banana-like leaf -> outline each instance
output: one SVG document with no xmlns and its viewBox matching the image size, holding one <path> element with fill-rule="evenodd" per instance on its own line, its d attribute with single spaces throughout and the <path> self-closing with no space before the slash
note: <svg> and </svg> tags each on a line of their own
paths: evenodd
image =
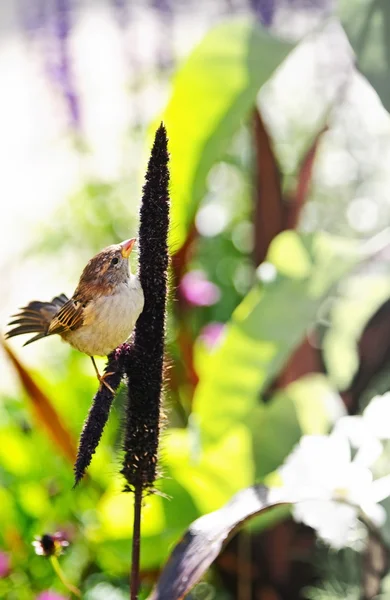
<svg viewBox="0 0 390 600">
<path fill-rule="evenodd" d="M 261 423 L 256 421 L 255 412 L 260 405 L 259 398 L 266 387 L 280 371 L 293 350 L 301 341 L 306 333 L 315 323 L 318 309 L 333 287 L 356 263 L 357 255 L 351 252 L 353 245 L 343 244 L 340 240 L 324 234 L 301 236 L 292 231 L 285 231 L 273 240 L 267 258 L 269 270 L 274 269 L 273 280 L 256 285 L 237 308 L 227 326 L 225 338 L 213 354 L 199 366 L 200 381 L 194 395 L 194 412 L 199 418 L 204 441 L 218 438 L 230 430 L 233 425 L 242 422 L 257 431 Z"/>
</svg>

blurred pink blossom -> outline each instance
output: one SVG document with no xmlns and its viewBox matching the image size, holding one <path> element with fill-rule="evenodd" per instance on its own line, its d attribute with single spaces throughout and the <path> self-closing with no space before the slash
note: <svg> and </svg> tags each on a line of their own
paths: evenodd
<svg viewBox="0 0 390 600">
<path fill-rule="evenodd" d="M 36 600 L 66 600 L 68 599 L 64 596 L 50 590 L 46 590 L 42 592 L 36 597 Z"/>
<path fill-rule="evenodd" d="M 10 559 L 8 554 L 4 552 L 0 551 L 0 578 L 2 578 L 7 577 L 10 572 Z"/>
<path fill-rule="evenodd" d="M 180 285 L 180 291 L 182 295 L 187 301 L 189 303 L 195 306 L 209 306 L 214 304 L 220 299 L 220 291 L 218 287 L 207 279 L 204 272 L 200 270 L 194 270 L 185 274 L 182 279 Z"/>
<path fill-rule="evenodd" d="M 211 322 L 204 327 L 201 331 L 199 336 L 201 340 L 205 343 L 208 348 L 213 348 L 220 340 L 224 331 L 225 327 L 224 323 L 216 322 Z"/>
</svg>

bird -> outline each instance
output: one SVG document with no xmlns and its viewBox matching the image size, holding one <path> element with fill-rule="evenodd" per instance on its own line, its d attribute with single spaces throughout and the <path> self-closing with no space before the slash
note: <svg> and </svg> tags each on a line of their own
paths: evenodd
<svg viewBox="0 0 390 600">
<path fill-rule="evenodd" d="M 93 356 L 107 356 L 129 338 L 144 307 L 144 294 L 138 277 L 130 272 L 128 259 L 137 239 L 131 238 L 120 243 L 108 246 L 89 260 L 82 273 L 75 291 L 70 299 L 64 294 L 54 297 L 50 302 L 34 301 L 19 309 L 18 313 L 12 316 L 8 326 L 15 326 L 5 334 L 6 339 L 29 333 L 36 333 L 24 345 L 52 335 L 57 334 L 73 347 L 91 357 L 100 386 L 104 385 L 113 393 L 115 392 L 105 380 L 111 373 L 100 374 Z"/>
</svg>

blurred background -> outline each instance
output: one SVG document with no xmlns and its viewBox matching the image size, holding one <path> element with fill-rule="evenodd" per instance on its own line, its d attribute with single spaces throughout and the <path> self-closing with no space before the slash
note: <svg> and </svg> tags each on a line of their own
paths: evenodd
<svg viewBox="0 0 390 600">
<path fill-rule="evenodd" d="M 32 299 L 48 300 L 60 293 L 71 294 L 88 259 L 101 248 L 136 235 L 144 172 L 155 127 L 163 118 L 170 140 L 172 176 L 171 285 L 167 340 L 166 416 L 161 455 L 162 476 L 157 486 L 163 494 L 146 498 L 142 526 L 142 599 L 146 597 L 175 543 L 194 519 L 224 505 L 236 492 L 256 482 L 274 483 L 277 470 L 303 435 L 327 435 L 340 417 L 361 413 L 374 395 L 389 391 L 390 335 L 390 76 L 390 7 L 385 0 L 148 0 L 4 0 L 0 8 L 0 156 L 1 160 L 0 277 L 0 328 L 4 333 L 10 315 Z M 60 561 L 67 578 L 80 587 L 86 600 L 121 600 L 127 597 L 132 525 L 132 497 L 121 493 L 121 422 L 124 393 L 119 394 L 87 477 L 74 492 L 72 465 L 78 438 L 97 385 L 89 359 L 53 338 L 24 348 L 17 337 L 0 356 L 0 598 L 15 600 L 59 600 L 70 597 L 48 561 L 34 554 L 33 536 L 61 530 L 71 544 Z M 295 522 L 287 508 L 257 518 L 231 539 L 204 580 L 190 594 L 198 600 L 268 600 L 306 598 L 361 598 L 364 551 L 355 545 L 335 552 L 318 540 L 311 528 Z M 385 442 L 373 476 L 390 472 L 390 446 Z M 380 531 L 382 548 L 390 539 L 389 522 Z M 387 560 L 374 574 L 379 584 L 387 569 Z M 381 598 L 390 598 L 385 578 Z"/>
</svg>

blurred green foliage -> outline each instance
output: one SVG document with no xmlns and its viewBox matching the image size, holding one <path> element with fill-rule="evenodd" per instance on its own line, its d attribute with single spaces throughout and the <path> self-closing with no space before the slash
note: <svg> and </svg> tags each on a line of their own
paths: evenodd
<svg viewBox="0 0 390 600">
<path fill-rule="evenodd" d="M 339 11 L 341 19 L 345 27 L 356 55 L 359 68 L 368 79 L 378 94 L 384 106 L 389 110 L 390 106 L 390 86 L 388 78 L 390 63 L 390 7 L 388 2 L 373 0 L 358 0 L 352 3 L 348 0 L 341 0 L 339 4 Z"/>
</svg>

